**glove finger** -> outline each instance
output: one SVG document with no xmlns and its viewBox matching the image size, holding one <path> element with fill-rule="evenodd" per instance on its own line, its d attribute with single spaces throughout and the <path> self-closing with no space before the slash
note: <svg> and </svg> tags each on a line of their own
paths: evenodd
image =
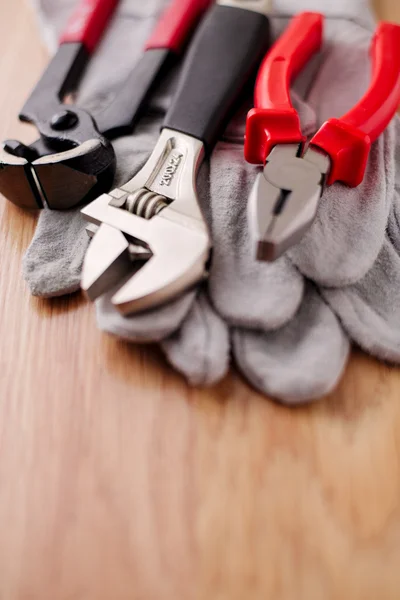
<svg viewBox="0 0 400 600">
<path fill-rule="evenodd" d="M 304 284 L 302 276 L 285 257 L 273 264 L 260 263 L 255 260 L 247 223 L 247 201 L 257 172 L 255 168 L 245 164 L 243 157 L 243 148 L 238 145 L 220 143 L 211 160 L 212 229 L 214 248 L 209 283 L 210 294 L 214 305 L 220 314 L 232 325 L 269 330 L 279 327 L 293 316 L 297 310 L 303 295 Z"/>
<path fill-rule="evenodd" d="M 212 308 L 206 294 L 202 292 L 192 306 L 181 327 L 171 336 L 162 342 L 161 346 L 168 360 L 177 371 L 184 375 L 190 384 L 200 386 L 211 386 L 223 379 L 229 370 L 230 350 L 229 330 L 226 324 Z"/>
<path fill-rule="evenodd" d="M 85 229 L 87 224 L 78 209 L 60 212 L 44 209 L 40 214 L 39 221 L 32 241 L 25 254 L 23 261 L 23 274 L 31 292 L 34 296 L 49 297 L 61 296 L 77 291 L 80 287 L 80 279 L 84 258 L 89 242 Z M 145 162 L 152 147 L 157 133 L 157 123 L 144 120 L 139 128 L 137 137 L 125 137 L 118 140 L 115 145 L 117 161 L 116 186 L 124 183 L 138 171 Z"/>
<path fill-rule="evenodd" d="M 318 399 L 332 391 L 338 383 L 347 362 L 350 348 L 350 343 L 338 320 L 329 307 L 322 299 L 314 287 L 308 285 L 304 301 L 297 315 L 282 329 L 267 334 L 260 332 L 251 332 L 241 329 L 235 330 L 233 334 L 234 355 L 239 368 L 252 385 L 263 393 L 269 395 L 286 404 L 299 404 Z"/>
<path fill-rule="evenodd" d="M 183 295 L 169 303 L 129 317 L 125 317 L 116 310 L 111 301 L 114 291 L 112 291 L 99 298 L 96 302 L 96 309 L 97 323 L 100 330 L 128 341 L 142 343 L 158 342 L 171 335 L 174 331 L 178 329 L 190 310 L 196 298 L 196 291 L 191 291 Z"/>
<path fill-rule="evenodd" d="M 47 298 L 70 294 L 79 290 L 81 273 L 84 257 L 89 243 L 89 239 L 85 229 L 87 224 L 78 210 L 64 212 L 52 211 L 46 209 L 41 212 L 33 239 L 23 259 L 23 275 L 28 285 L 32 295 Z"/>
<path fill-rule="evenodd" d="M 321 285 L 329 287 L 340 287 L 354 283 L 362 278 L 372 267 L 384 242 L 387 222 L 394 197 L 396 136 L 394 122 L 373 146 L 365 177 L 363 182 L 358 188 L 350 188 L 338 183 L 327 188 L 321 200 L 317 216 L 311 228 L 301 242 L 287 254 L 304 275 Z"/>
<path fill-rule="evenodd" d="M 302 299 L 304 288 L 304 281 L 302 276 L 286 257 L 272 264 L 257 262 L 254 257 L 254 250 L 248 227 L 247 202 L 259 169 L 246 163 L 243 156 L 243 144 L 245 125 L 245 113 L 246 105 L 244 105 L 230 124 L 224 137 L 225 142 L 219 143 L 212 156 L 210 168 L 210 185 L 211 225 L 214 247 L 212 264 L 209 283 L 210 294 L 214 305 L 218 311 L 231 325 L 242 327 L 266 330 L 278 328 L 291 319 L 296 312 Z M 308 133 L 316 129 L 316 113 L 294 91 L 293 99 L 301 119 L 303 131 Z M 274 29 L 281 27 L 281 20 L 274 19 Z M 302 78 L 297 81 L 297 87 L 301 88 Z"/>
<path fill-rule="evenodd" d="M 399 301 L 400 279 L 400 257 L 393 246 L 389 239 L 387 239 L 374 266 L 361 282 L 355 285 L 340 289 L 324 289 L 320 292 L 340 319 L 344 328 L 352 339 L 362 348 L 372 355 L 380 359 L 400 364 L 400 306 Z"/>
</svg>

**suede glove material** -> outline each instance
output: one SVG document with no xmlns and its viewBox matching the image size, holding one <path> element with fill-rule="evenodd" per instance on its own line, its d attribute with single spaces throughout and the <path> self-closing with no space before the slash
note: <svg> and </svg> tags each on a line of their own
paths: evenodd
<svg viewBox="0 0 400 600">
<path fill-rule="evenodd" d="M 400 318 L 398 306 L 398 205 L 394 171 L 398 162 L 397 121 L 392 123 L 385 134 L 374 144 L 364 182 L 357 190 L 337 184 L 327 189 L 320 203 L 317 219 L 301 243 L 274 264 L 255 263 L 247 223 L 247 201 L 258 169 L 244 162 L 242 143 L 248 102 L 233 120 L 210 160 L 202 168 L 198 183 L 200 201 L 212 233 L 214 249 L 209 281 L 163 307 L 125 319 L 111 306 L 109 293 L 96 303 L 99 328 L 125 339 L 138 342 L 159 341 L 170 363 L 193 384 L 213 384 L 227 374 L 231 353 L 245 377 L 259 390 L 286 402 L 303 402 L 319 398 L 333 389 L 345 368 L 352 340 L 377 357 L 400 362 Z M 278 0 L 275 4 L 273 27 L 275 38 L 299 10 L 319 10 L 327 15 L 324 46 L 321 54 L 313 59 L 296 82 L 294 97 L 305 135 L 312 135 L 327 118 L 338 117 L 354 106 L 370 82 L 369 50 L 373 21 L 367 1 L 353 0 L 332 3 L 324 0 Z M 79 212 L 59 213 L 44 210 L 41 215 L 35 236 L 24 260 L 24 273 L 33 294 L 44 296 L 62 295 L 78 289 L 82 262 L 88 243 L 84 222 Z M 140 55 L 145 40 L 166 2 L 126 0 L 88 71 L 79 98 L 80 103 L 94 110 L 111 95 Z M 117 140 L 115 147 L 118 159 L 116 186 L 129 180 L 146 161 L 156 141 L 163 114 L 172 96 L 176 74 L 170 75 L 150 103 L 149 111 L 132 136 Z M 40 0 L 39 7 L 42 23 L 46 23 L 47 38 L 62 27 L 71 0 Z"/>
</svg>

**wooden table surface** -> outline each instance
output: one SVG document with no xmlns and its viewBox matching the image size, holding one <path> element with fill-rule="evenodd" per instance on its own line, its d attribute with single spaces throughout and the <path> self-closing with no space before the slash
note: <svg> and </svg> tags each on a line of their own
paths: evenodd
<svg viewBox="0 0 400 600">
<path fill-rule="evenodd" d="M 400 372 L 355 352 L 339 390 L 321 402 L 305 409 L 286 410 L 256 394 L 234 373 L 218 387 L 208 391 L 193 390 L 167 366 L 157 349 L 130 346 L 97 333 L 93 311 L 79 296 L 50 302 L 31 299 L 20 275 L 20 260 L 34 230 L 35 218 L 0 200 L 0 543 L 0 600 L 268 600 L 399 600 L 400 594 Z M 46 53 L 39 40 L 33 14 L 25 1 L 0 0 L 0 32 L 3 43 L 0 58 L 0 139 L 19 136 L 26 140 L 27 128 L 16 123 L 15 115 L 46 62 Z M 400 20 L 399 0 L 379 2 L 379 15 Z"/>
</svg>

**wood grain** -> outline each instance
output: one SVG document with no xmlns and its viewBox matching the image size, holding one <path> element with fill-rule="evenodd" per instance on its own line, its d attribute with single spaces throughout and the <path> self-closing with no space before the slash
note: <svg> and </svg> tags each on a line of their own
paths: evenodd
<svg viewBox="0 0 400 600">
<path fill-rule="evenodd" d="M 155 348 L 139 348 L 120 343 L 97 333 L 92 309 L 78 297 L 50 302 L 32 300 L 20 276 L 20 258 L 32 235 L 35 219 L 2 201 L 0 205 L 0 535 L 0 600 L 264 600 L 398 600 L 400 593 L 400 370 L 382 365 L 356 352 L 337 391 L 318 405 L 298 410 L 285 410 L 253 392 L 235 373 L 212 391 L 192 390 L 169 368 Z M 27 129 L 15 123 L 15 114 L 46 62 L 46 54 L 39 42 L 34 17 L 23 1 L 0 0 L 0 33 L 3 43 L 0 55 L 0 138 L 27 136 Z M 379 4 L 380 15 L 400 20 L 398 0 L 387 0 Z"/>
</svg>

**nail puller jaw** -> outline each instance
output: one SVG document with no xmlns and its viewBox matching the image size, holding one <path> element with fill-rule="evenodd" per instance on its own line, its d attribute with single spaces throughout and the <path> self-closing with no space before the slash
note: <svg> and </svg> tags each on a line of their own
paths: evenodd
<svg viewBox="0 0 400 600">
<path fill-rule="evenodd" d="M 12 202 L 21 207 L 31 209 L 42 208 L 46 205 L 53 209 L 73 208 L 84 200 L 89 201 L 111 186 L 115 172 L 116 159 L 110 141 L 101 134 L 91 114 L 75 105 L 64 104 L 62 98 L 71 91 L 79 79 L 85 65 L 89 58 L 87 51 L 79 42 L 62 44 L 20 113 L 20 120 L 35 125 L 41 137 L 29 146 L 15 140 L 9 140 L 4 143 L 0 151 L 0 191 Z"/>
<path fill-rule="evenodd" d="M 263 171 L 257 178 L 249 199 L 249 222 L 251 231 L 256 241 L 256 259 L 263 261 L 274 261 L 278 258 L 289 248 L 298 243 L 316 216 L 319 201 L 324 190 L 326 177 L 330 167 L 330 161 L 329 157 L 316 149 L 310 147 L 302 157 L 302 144 L 285 144 L 275 146 L 269 156 Z"/>
<path fill-rule="evenodd" d="M 42 208 L 46 206 L 53 209 L 62 210 L 78 205 L 84 200 L 89 200 L 95 198 L 103 188 L 111 187 L 115 172 L 115 155 L 111 144 L 98 133 L 94 136 L 76 147 L 59 153 L 40 154 L 33 162 L 30 157 L 34 146 L 29 147 L 19 144 L 14 155 L 4 149 L 0 149 L 0 192 L 11 201 L 22 208 L 33 209 Z M 45 147 L 42 140 L 40 146 Z"/>
<path fill-rule="evenodd" d="M 164 129 L 150 158 L 144 167 L 133 179 L 123 186 L 103 195 L 82 210 L 82 214 L 90 221 L 99 227 L 88 249 L 83 270 L 82 288 L 92 301 L 122 282 L 122 278 L 134 273 L 114 294 L 112 302 L 122 314 L 131 314 L 160 304 L 177 295 L 204 277 L 211 244 L 209 234 L 198 204 L 196 188 L 196 177 L 204 155 L 204 146 L 202 142 L 187 135 Z M 142 267 L 137 271 L 140 262 Z"/>
</svg>

